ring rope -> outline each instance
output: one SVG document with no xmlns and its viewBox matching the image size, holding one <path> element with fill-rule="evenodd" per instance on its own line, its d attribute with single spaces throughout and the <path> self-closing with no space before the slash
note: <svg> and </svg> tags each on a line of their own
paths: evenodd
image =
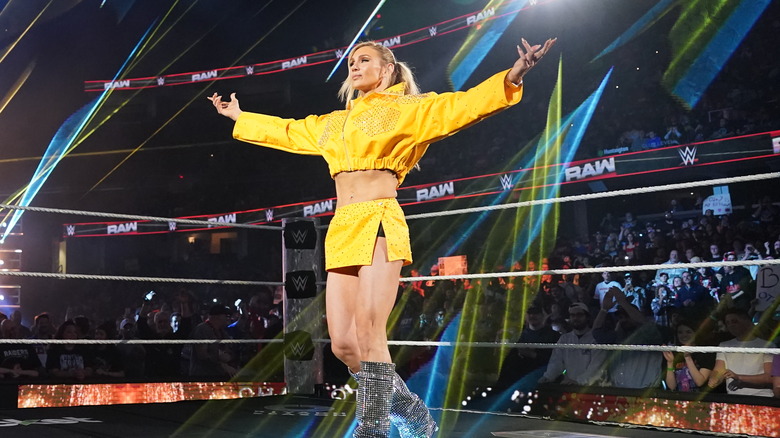
<svg viewBox="0 0 780 438">
<path fill-rule="evenodd" d="M 405 219 L 415 219 L 436 217 L 504 209 L 508 209 L 538 205 L 614 197 L 636 194 L 685 189 L 695 187 L 764 180 L 780 178 L 780 172 L 771 172 L 773 173 L 757 174 L 738 177 L 722 178 L 684 183 L 679 183 L 630 189 L 626 189 L 580 195 L 576 195 L 512 203 L 442 211 L 436 212 L 407 215 Z"/>
<path fill-rule="evenodd" d="M 686 353 L 692 353 L 696 352 L 707 353 L 727 352 L 732 353 L 780 354 L 780 347 L 766 347 L 762 348 L 742 347 L 692 346 L 647 345 L 613 344 L 569 344 L 547 343 L 514 343 L 480 342 L 417 341 L 400 341 L 390 340 L 387 344 L 400 346 L 445 347 L 509 347 L 513 348 L 564 349 L 621 350 L 656 352 L 668 351 Z M 55 339 L 0 339 L 0 344 L 28 344 L 39 345 L 44 343 L 51 344 L 101 345 L 122 344 L 214 344 L 218 343 L 231 344 L 261 344 L 284 343 L 283 339 L 163 339 L 158 340 L 144 339 L 118 340 L 104 340 L 82 339 L 75 340 Z M 313 339 L 312 341 L 318 343 L 331 343 L 330 339 Z"/>
<path fill-rule="evenodd" d="M 775 265 L 780 264 L 780 259 L 768 259 L 764 260 L 750 260 L 715 262 L 679 263 L 673 264 L 657 264 L 622 266 L 615 266 L 591 268 L 560 269 L 541 271 L 518 271 L 454 275 L 407 277 L 401 278 L 400 281 L 407 282 L 434 280 L 471 279 L 547 275 L 581 274 L 588 273 L 617 272 L 680 269 L 706 267 L 741 266 L 764 265 Z"/>
<path fill-rule="evenodd" d="M 71 344 L 78 345 L 129 345 L 138 344 L 142 345 L 149 344 L 157 345 L 166 344 L 216 344 L 220 343 L 229 344 L 260 344 L 283 343 L 284 339 L 180 339 L 132 339 L 128 340 L 118 339 L 97 340 L 91 339 L 78 339 L 74 340 L 60 339 L 0 339 L 0 345 L 5 344 L 28 344 L 37 345 L 46 344 L 67 345 Z"/>
<path fill-rule="evenodd" d="M 445 216 L 503 209 L 507 209 L 538 205 L 623 196 L 635 194 L 684 189 L 696 187 L 780 178 L 780 172 L 767 173 L 684 183 L 669 184 L 649 187 L 644 187 L 561 197 L 463 209 L 449 210 L 436 212 L 407 215 L 406 219 L 414 219 Z M 161 222 L 173 222 L 182 224 L 215 226 L 214 222 L 198 220 L 136 215 L 78 210 L 0 204 L 0 209 L 6 209 L 65 214 L 104 217 Z M 282 226 L 275 226 L 240 223 L 221 223 L 217 226 L 256 229 L 281 230 Z"/>
<path fill-rule="evenodd" d="M 611 272 L 642 271 L 665 269 L 679 269 L 705 267 L 768 265 L 780 264 L 780 259 L 773 259 L 769 260 L 752 260 L 696 263 L 659 264 L 589 268 L 563 269 L 540 271 L 522 271 L 434 276 L 405 277 L 398 279 L 402 282 L 408 282 L 434 280 L 471 279 L 552 275 Z M 17 271 L 0 271 L 0 276 L 66 279 L 152 282 L 202 284 L 208 284 L 254 286 L 283 286 L 284 282 L 275 282 L 180 278 L 154 277 L 122 276 L 33 272 Z M 319 286 L 324 282 L 317 282 Z"/>
<path fill-rule="evenodd" d="M 227 280 L 211 279 L 175 278 L 161 277 L 116 276 L 106 275 L 82 274 L 51 273 L 39 272 L 9 271 L 0 271 L 0 276 L 26 277 L 41 278 L 68 279 L 95 280 L 120 281 L 154 282 L 165 283 L 211 284 L 224 285 L 251 286 L 280 286 L 285 284 L 283 282 L 263 281 Z"/>
<path fill-rule="evenodd" d="M 281 226 L 262 225 L 242 223 L 218 223 L 202 220 L 171 218 L 152 216 L 133 215 L 125 214 L 100 212 L 39 207 L 23 206 L 4 204 L 0 204 L 0 209 L 10 209 L 37 212 L 55 213 L 88 216 L 93 216 L 115 218 L 134 220 L 142 220 L 158 222 L 173 222 L 182 224 L 199 225 L 205 225 L 209 227 L 229 227 L 255 229 L 282 230 Z"/>
</svg>

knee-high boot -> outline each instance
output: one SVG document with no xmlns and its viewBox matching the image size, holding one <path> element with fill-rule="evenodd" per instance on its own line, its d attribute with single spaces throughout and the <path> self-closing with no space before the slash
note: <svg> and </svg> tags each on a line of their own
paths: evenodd
<svg viewBox="0 0 780 438">
<path fill-rule="evenodd" d="M 390 420 L 390 411 L 394 386 L 393 380 L 395 364 L 390 363 L 361 361 L 361 371 L 357 374 L 359 387 L 357 395 L 356 417 L 358 425 L 353 434 L 353 438 L 384 438 L 389 437 L 391 425 Z"/>
<path fill-rule="evenodd" d="M 393 372 L 393 391 L 390 415 L 390 420 L 393 426 L 397 428 L 402 438 L 431 438 L 438 429 L 438 428 L 428 409 L 418 395 L 410 391 L 401 377 L 395 372 Z M 348 368 L 349 372 L 354 379 L 360 383 L 360 373 L 355 373 Z"/>
<path fill-rule="evenodd" d="M 401 437 L 406 438 L 432 438 L 438 428 L 427 407 L 417 394 L 410 391 L 403 380 L 398 374 L 394 372 L 393 384 L 394 388 L 391 412 L 391 421 L 399 430 Z"/>
</svg>

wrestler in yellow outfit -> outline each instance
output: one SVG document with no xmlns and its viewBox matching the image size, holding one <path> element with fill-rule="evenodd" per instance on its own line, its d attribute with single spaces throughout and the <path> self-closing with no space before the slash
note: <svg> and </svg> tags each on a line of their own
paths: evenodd
<svg viewBox="0 0 780 438">
<path fill-rule="evenodd" d="M 409 171 L 417 164 L 431 143 L 452 134 L 520 101 L 522 96 L 522 84 L 517 86 L 505 80 L 508 71 L 501 71 L 468 91 L 437 94 L 433 93 L 414 95 L 403 95 L 404 82 L 350 101 L 346 109 L 319 116 L 312 115 L 300 120 L 287 119 L 261 114 L 242 112 L 236 121 L 232 137 L 242 141 L 299 154 L 322 156 L 327 161 L 332 178 L 340 172 L 363 170 L 389 170 L 395 174 L 400 185 Z M 378 229 L 381 222 L 387 239 L 389 261 L 403 260 L 405 265 L 412 263 L 408 229 L 401 208 L 394 198 L 355 203 L 337 209 L 328 231 L 325 245 L 327 270 L 349 266 L 370 265 Z"/>
</svg>

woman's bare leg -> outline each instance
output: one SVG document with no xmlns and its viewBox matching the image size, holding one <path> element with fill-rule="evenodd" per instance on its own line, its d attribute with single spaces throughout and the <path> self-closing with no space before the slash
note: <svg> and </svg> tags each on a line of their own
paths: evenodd
<svg viewBox="0 0 780 438">
<path fill-rule="evenodd" d="M 392 362 L 387 343 L 387 322 L 395 302 L 397 294 L 401 269 L 403 264 L 401 260 L 388 262 L 386 241 L 385 237 L 378 237 L 375 246 L 372 265 L 360 267 L 358 274 L 360 294 L 359 292 L 354 315 L 357 336 L 362 360 L 376 362 Z"/>
<path fill-rule="evenodd" d="M 327 279 L 326 292 L 326 312 L 329 334 L 332 342 L 331 347 L 334 355 L 348 366 L 354 372 L 358 372 L 360 368 L 360 350 L 357 336 L 354 316 L 359 288 L 359 279 L 357 275 L 357 268 L 329 271 Z"/>
<path fill-rule="evenodd" d="M 401 269 L 403 261 L 387 262 L 386 238 L 380 236 L 376 241 L 372 265 L 329 271 L 326 292 L 326 306 L 328 326 L 334 354 L 354 372 L 360 371 L 360 361 L 392 362 L 387 345 L 386 325 L 396 298 Z"/>
</svg>

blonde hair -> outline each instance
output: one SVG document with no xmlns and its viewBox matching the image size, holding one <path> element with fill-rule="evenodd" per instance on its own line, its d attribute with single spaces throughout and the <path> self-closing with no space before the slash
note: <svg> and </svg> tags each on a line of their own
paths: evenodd
<svg viewBox="0 0 780 438">
<path fill-rule="evenodd" d="M 395 66 L 388 86 L 392 86 L 402 82 L 405 83 L 404 94 L 419 94 L 420 91 L 410 67 L 406 63 L 397 61 L 392 51 L 383 45 L 373 41 L 356 44 L 347 56 L 347 61 L 351 58 L 355 51 L 363 47 L 370 47 L 380 54 L 383 65 L 393 64 Z M 348 76 L 342 84 L 338 93 L 339 99 L 345 103 L 354 98 L 356 91 L 352 84 L 352 79 Z M 357 96 L 361 96 L 363 93 L 358 91 Z"/>
</svg>

